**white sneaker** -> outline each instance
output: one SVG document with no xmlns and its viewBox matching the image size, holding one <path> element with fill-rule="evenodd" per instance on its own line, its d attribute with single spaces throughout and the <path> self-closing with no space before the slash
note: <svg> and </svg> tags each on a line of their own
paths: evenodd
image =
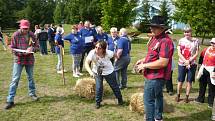
<svg viewBox="0 0 215 121">
<path fill-rule="evenodd" d="M 74 77 L 78 78 L 80 76 L 76 74 L 73 74 L 73 78 Z"/>
<path fill-rule="evenodd" d="M 83 76 L 83 74 L 79 72 L 78 71 L 77 75 L 82 76 Z"/>
<path fill-rule="evenodd" d="M 57 71 L 58 74 L 62 74 L 64 72 L 60 70 L 61 71 Z"/>
</svg>

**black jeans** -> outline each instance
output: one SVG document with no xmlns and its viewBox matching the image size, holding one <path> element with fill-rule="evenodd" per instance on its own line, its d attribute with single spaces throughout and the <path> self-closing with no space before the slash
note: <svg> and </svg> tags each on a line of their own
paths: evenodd
<svg viewBox="0 0 215 121">
<path fill-rule="evenodd" d="M 88 46 L 86 47 L 85 45 L 84 50 L 85 51 L 83 51 L 81 60 L 80 65 L 80 72 L 82 72 L 84 59 L 85 55 L 89 53 L 94 47 L 95 46 Z"/>
<path fill-rule="evenodd" d="M 197 97 L 197 101 L 204 103 L 206 89 L 208 84 L 208 104 L 213 104 L 215 93 L 215 85 L 212 84 L 210 78 L 210 74 L 205 68 L 203 71 L 203 75 L 200 77 L 199 82 L 199 96 Z"/>
<path fill-rule="evenodd" d="M 166 88 L 167 92 L 173 92 L 173 86 L 172 77 L 173 71 L 171 71 L 171 75 L 170 80 L 166 80 Z"/>
</svg>

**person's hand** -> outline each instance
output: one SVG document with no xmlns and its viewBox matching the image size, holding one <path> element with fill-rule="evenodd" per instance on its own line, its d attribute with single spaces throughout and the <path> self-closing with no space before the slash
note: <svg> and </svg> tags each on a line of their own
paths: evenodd
<svg viewBox="0 0 215 121">
<path fill-rule="evenodd" d="M 92 71 L 89 73 L 92 78 L 96 77 L 95 76 L 93 72 Z"/>
<path fill-rule="evenodd" d="M 187 59 L 184 63 L 186 67 L 187 66 L 190 65 L 190 61 L 188 60 Z"/>
<path fill-rule="evenodd" d="M 62 48 L 62 45 L 58 45 L 58 47 Z"/>
<path fill-rule="evenodd" d="M 31 46 L 26 49 L 27 53 L 30 52 L 34 51 L 33 50 L 33 47 Z"/>
<path fill-rule="evenodd" d="M 215 72 L 212 72 L 212 76 L 210 77 L 215 78 Z"/>
<path fill-rule="evenodd" d="M 143 72 L 146 67 L 146 64 L 142 64 L 144 63 L 136 65 L 136 72 L 141 73 Z"/>
</svg>

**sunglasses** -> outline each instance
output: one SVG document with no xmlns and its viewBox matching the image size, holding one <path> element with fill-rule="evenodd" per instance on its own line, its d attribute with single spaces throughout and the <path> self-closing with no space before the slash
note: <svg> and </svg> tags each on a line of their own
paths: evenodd
<svg viewBox="0 0 215 121">
<path fill-rule="evenodd" d="M 211 42 L 211 44 L 215 45 L 215 42 Z"/>
<path fill-rule="evenodd" d="M 96 49 L 103 49 L 101 47 L 95 46 Z"/>
</svg>

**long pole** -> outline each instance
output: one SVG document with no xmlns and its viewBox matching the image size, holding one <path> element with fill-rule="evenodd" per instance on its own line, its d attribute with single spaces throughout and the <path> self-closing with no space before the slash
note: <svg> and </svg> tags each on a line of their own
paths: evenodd
<svg viewBox="0 0 215 121">
<path fill-rule="evenodd" d="M 62 73 L 63 85 L 65 85 L 65 81 L 64 70 L 64 63 L 63 59 L 64 53 L 63 48 L 64 47 L 60 46 L 60 51 L 62 63 Z"/>
</svg>

